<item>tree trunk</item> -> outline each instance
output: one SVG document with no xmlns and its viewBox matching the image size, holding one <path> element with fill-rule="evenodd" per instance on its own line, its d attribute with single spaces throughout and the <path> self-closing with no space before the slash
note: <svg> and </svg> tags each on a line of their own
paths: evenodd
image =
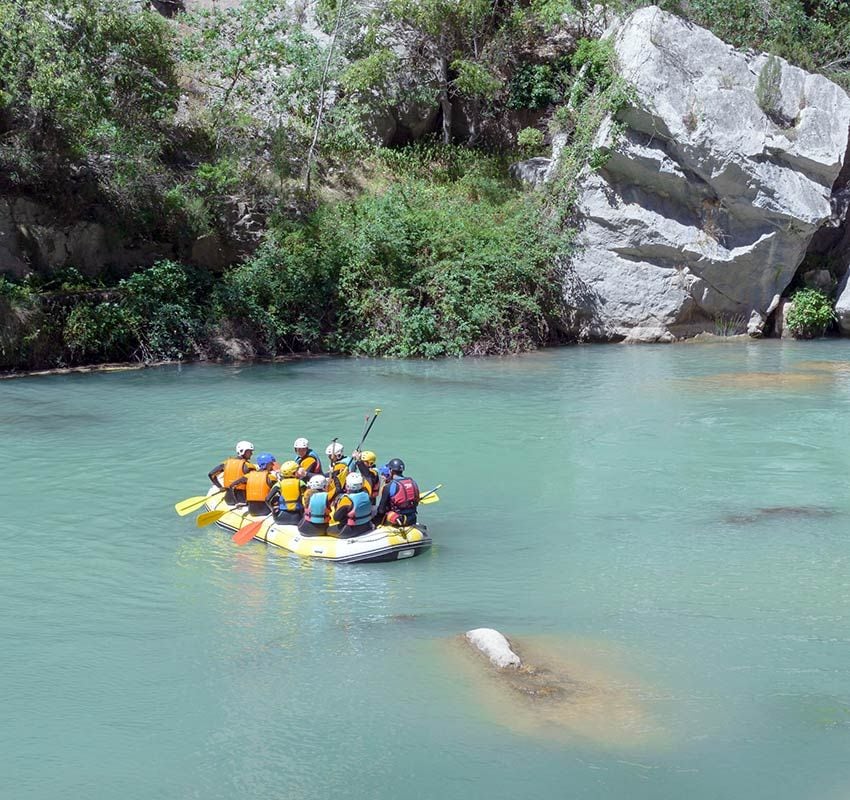
<svg viewBox="0 0 850 800">
<path fill-rule="evenodd" d="M 442 138 L 444 144 L 450 144 L 452 140 L 452 115 L 453 111 L 449 94 L 449 62 L 447 57 L 441 56 L 439 60 L 439 82 L 440 86 L 439 97 L 443 116 L 442 123 Z"/>
<path fill-rule="evenodd" d="M 313 164 L 316 158 L 321 126 L 325 108 L 326 86 L 334 50 L 342 19 L 344 7 L 344 0 L 338 0 L 337 13 L 327 52 L 325 63 L 320 83 L 318 109 L 312 138 L 307 153 L 304 178 L 305 193 L 309 195 L 311 190 L 311 179 Z"/>
</svg>

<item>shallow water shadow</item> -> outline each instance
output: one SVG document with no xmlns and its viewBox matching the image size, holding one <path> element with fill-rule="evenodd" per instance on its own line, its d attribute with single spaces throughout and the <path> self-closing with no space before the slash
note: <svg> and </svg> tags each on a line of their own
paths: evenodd
<svg viewBox="0 0 850 800">
<path fill-rule="evenodd" d="M 782 519 L 822 519 L 834 517 L 840 514 L 839 510 L 834 508 L 811 506 L 780 506 L 755 509 L 751 512 L 731 514 L 724 517 L 724 522 L 731 524 L 743 525 Z"/>
<path fill-rule="evenodd" d="M 850 372 L 850 361 L 836 361 L 814 360 L 798 361 L 794 366 L 798 369 L 803 369 L 827 372 L 835 373 Z"/>
</svg>

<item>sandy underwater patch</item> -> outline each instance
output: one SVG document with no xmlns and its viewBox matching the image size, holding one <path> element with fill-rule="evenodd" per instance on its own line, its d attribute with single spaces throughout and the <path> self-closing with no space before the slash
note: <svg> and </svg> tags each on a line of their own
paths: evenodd
<svg viewBox="0 0 850 800">
<path fill-rule="evenodd" d="M 797 390 L 809 388 L 829 383 L 833 376 L 828 371 L 812 371 L 804 372 L 729 372 L 698 376 L 675 380 L 677 384 L 688 389 L 739 390 Z"/>
<path fill-rule="evenodd" d="M 498 669 L 484 655 L 472 648 L 462 635 L 439 643 L 464 690 L 488 719 L 519 734 L 567 745 L 585 742 L 619 748 L 629 748 L 662 743 L 667 736 L 649 708 L 655 693 L 619 666 L 625 659 L 612 644 L 583 639 L 542 636 L 510 638 L 512 648 L 522 660 L 522 667 Z"/>
</svg>

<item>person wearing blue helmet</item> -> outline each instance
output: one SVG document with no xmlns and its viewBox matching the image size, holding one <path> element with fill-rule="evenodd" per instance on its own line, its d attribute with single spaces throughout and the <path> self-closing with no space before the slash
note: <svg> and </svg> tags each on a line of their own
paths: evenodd
<svg viewBox="0 0 850 800">
<path fill-rule="evenodd" d="M 273 488 L 278 484 L 271 471 L 277 466 L 275 456 L 267 452 L 258 455 L 256 459 L 257 470 L 249 473 L 236 482 L 235 486 L 244 482 L 245 495 L 249 514 L 256 516 L 264 516 L 270 513 L 271 508 L 268 501 Z"/>
<path fill-rule="evenodd" d="M 375 520 L 380 523 L 388 523 L 393 525 L 408 526 L 416 524 L 417 520 L 417 509 L 420 497 L 420 491 L 417 482 L 409 477 L 404 477 L 405 465 L 401 459 L 395 458 L 389 461 L 386 466 L 389 474 L 380 496 L 375 513 Z"/>
</svg>

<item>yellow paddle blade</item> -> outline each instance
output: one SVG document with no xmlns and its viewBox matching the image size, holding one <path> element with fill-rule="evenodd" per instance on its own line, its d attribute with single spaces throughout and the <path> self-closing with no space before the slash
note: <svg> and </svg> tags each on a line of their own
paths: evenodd
<svg viewBox="0 0 850 800">
<path fill-rule="evenodd" d="M 184 516 L 202 507 L 206 502 L 208 496 L 197 496 L 195 497 L 188 498 L 175 504 L 174 509 L 180 516 Z"/>
<path fill-rule="evenodd" d="M 174 509 L 180 516 L 184 516 L 201 508 L 208 500 L 219 496 L 224 493 L 224 489 L 211 495 L 197 496 L 186 499 L 175 504 Z"/>
<path fill-rule="evenodd" d="M 197 527 L 201 528 L 222 518 L 228 511 L 228 509 L 217 511 L 210 511 L 200 514 L 196 519 L 196 523 Z"/>
<path fill-rule="evenodd" d="M 425 505 L 439 502 L 439 497 L 434 491 L 428 495 L 424 497 L 420 500 L 420 505 Z"/>
</svg>

